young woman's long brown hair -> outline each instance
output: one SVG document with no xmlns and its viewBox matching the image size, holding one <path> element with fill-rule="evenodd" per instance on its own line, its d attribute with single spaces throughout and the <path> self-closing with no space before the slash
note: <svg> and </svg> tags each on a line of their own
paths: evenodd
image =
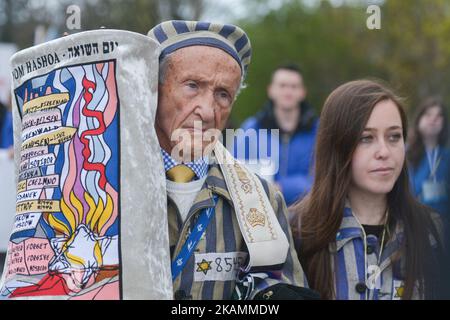
<svg viewBox="0 0 450 320">
<path fill-rule="evenodd" d="M 317 290 L 325 300 L 334 298 L 334 276 L 332 272 L 329 245 L 334 242 L 342 221 L 345 203 L 351 180 L 351 166 L 352 156 L 375 105 L 381 101 L 392 100 L 398 107 L 403 125 L 403 135 L 405 140 L 407 131 L 407 119 L 400 99 L 384 85 L 379 82 L 368 80 L 359 80 L 344 84 L 332 92 L 326 101 L 321 114 L 316 146 L 314 184 L 310 193 L 299 203 L 292 208 L 295 214 L 291 221 L 298 254 L 311 288 Z M 416 201 L 410 192 L 407 169 L 405 164 L 400 175 L 387 199 L 390 215 L 390 229 L 399 221 L 403 221 L 405 239 L 401 254 L 406 263 L 405 286 L 403 299 L 411 299 L 415 281 L 419 281 L 421 292 L 428 298 L 433 298 L 439 281 L 434 281 L 433 274 L 441 264 L 437 262 L 429 241 L 430 234 L 438 240 L 439 237 L 427 209 Z"/>
<path fill-rule="evenodd" d="M 425 154 L 425 147 L 419 131 L 419 122 L 424 114 L 431 108 L 436 106 L 440 107 L 442 113 L 443 119 L 443 126 L 441 131 L 438 137 L 438 145 L 442 147 L 446 145 L 448 138 L 448 121 L 447 112 L 445 107 L 441 98 L 437 96 L 433 97 L 429 97 L 421 104 L 416 113 L 413 122 L 413 129 L 410 135 L 408 151 L 407 152 L 407 158 L 411 164 L 414 168 L 418 166 Z"/>
</svg>

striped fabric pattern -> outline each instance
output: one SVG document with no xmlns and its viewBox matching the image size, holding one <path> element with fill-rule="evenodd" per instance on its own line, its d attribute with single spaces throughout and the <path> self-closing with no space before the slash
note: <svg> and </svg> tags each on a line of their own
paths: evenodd
<svg viewBox="0 0 450 320">
<path fill-rule="evenodd" d="M 244 79 L 247 72 L 247 69 L 251 59 L 251 46 L 249 38 L 242 29 L 234 25 L 195 21 L 190 21 L 173 20 L 160 23 L 148 32 L 148 36 L 161 44 L 161 50 L 160 59 L 173 52 L 184 47 L 196 45 L 202 45 L 215 47 L 223 50 L 233 57 L 237 61 L 241 68 Z"/>
<path fill-rule="evenodd" d="M 213 300 L 231 299 L 236 284 L 235 280 L 196 281 L 196 273 L 200 272 L 199 265 L 195 263 L 195 255 L 214 254 L 224 254 L 236 252 L 247 252 L 245 244 L 234 212 L 233 205 L 222 174 L 217 164 L 212 164 L 205 182 L 188 214 L 186 221 L 183 223 L 174 203 L 168 198 L 169 236 L 172 260 L 177 256 L 185 240 L 189 234 L 189 227 L 194 225 L 199 213 L 203 208 L 214 206 L 213 194 L 218 195 L 219 199 L 215 208 L 215 214 L 196 250 L 187 263 L 181 274 L 174 282 L 174 298 L 188 298 L 196 300 Z M 292 244 L 286 261 L 280 270 L 262 270 L 276 276 L 266 279 L 258 285 L 252 296 L 271 285 L 282 282 L 305 287 L 306 281 L 293 245 Z M 265 181 L 261 180 L 279 221 L 291 244 L 293 243 L 292 237 L 287 218 L 287 210 L 282 195 Z M 212 260 L 211 267 L 216 268 L 216 262 Z"/>
<path fill-rule="evenodd" d="M 347 204 L 344 211 L 344 216 L 339 230 L 336 236 L 336 242 L 330 244 L 329 249 L 332 259 L 332 268 L 335 275 L 335 298 L 339 300 L 400 300 L 401 296 L 403 281 L 401 269 L 402 260 L 392 263 L 395 254 L 398 253 L 403 241 L 403 227 L 401 223 L 397 223 L 395 230 L 390 235 L 382 252 L 379 265 L 378 264 L 378 260 L 380 249 L 380 240 L 374 235 L 368 235 L 365 242 L 363 228 L 354 215 L 351 209 Z M 365 280 L 370 277 L 369 270 L 369 266 L 378 266 L 381 274 L 373 283 L 373 287 L 370 281 Z M 365 245 L 374 247 L 372 254 L 366 254 Z M 419 298 L 417 290 L 412 298 Z M 367 285 L 366 289 L 362 291 L 363 285 Z"/>
</svg>

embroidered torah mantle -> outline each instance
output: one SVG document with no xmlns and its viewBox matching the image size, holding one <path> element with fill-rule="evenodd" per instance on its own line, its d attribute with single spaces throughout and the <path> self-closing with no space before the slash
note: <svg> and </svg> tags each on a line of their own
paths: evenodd
<svg viewBox="0 0 450 320">
<path fill-rule="evenodd" d="M 159 46 L 146 36 L 126 31 L 104 29 L 74 34 L 18 52 L 11 60 L 13 81 L 12 94 L 14 118 L 15 154 L 17 190 L 16 209 L 0 291 L 0 299 L 172 299 L 172 289 L 167 224 L 165 180 L 159 145 L 154 128 L 154 122 L 157 103 L 158 62 Z"/>
</svg>

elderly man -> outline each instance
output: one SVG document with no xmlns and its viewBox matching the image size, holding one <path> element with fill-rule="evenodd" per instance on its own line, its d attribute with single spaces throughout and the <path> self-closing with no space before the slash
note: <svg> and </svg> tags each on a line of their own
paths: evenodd
<svg viewBox="0 0 450 320">
<path fill-rule="evenodd" d="M 305 286 L 302 270 L 295 253 L 287 219 L 287 211 L 283 196 L 264 180 L 260 180 L 234 161 L 219 142 L 210 154 L 204 152 L 212 144 L 204 141 L 204 134 L 210 130 L 223 130 L 247 70 L 251 55 L 250 41 L 244 31 L 235 26 L 193 21 L 167 21 L 156 26 L 147 34 L 161 44 L 159 96 L 155 127 L 161 147 L 166 172 L 167 182 L 169 233 L 172 262 L 172 274 L 175 299 L 203 299 L 306 298 L 309 293 Z M 181 138 L 175 133 L 181 130 L 185 135 Z M 203 151 L 200 156 L 195 156 L 197 150 Z"/>
</svg>

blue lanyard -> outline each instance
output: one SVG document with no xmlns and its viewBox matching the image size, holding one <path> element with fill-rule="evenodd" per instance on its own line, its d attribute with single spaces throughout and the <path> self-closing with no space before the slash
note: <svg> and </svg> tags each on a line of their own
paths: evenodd
<svg viewBox="0 0 450 320">
<path fill-rule="evenodd" d="M 439 147 L 436 147 L 436 148 L 429 151 L 427 149 L 426 153 L 428 161 L 430 172 L 430 177 L 434 179 L 435 182 L 436 180 L 436 172 L 439 166 L 440 162 L 440 157 L 438 158 L 439 151 Z"/>
<path fill-rule="evenodd" d="M 192 229 L 190 234 L 176 258 L 172 263 L 171 267 L 172 275 L 172 281 L 176 281 L 175 280 L 181 272 L 184 267 L 198 244 L 203 234 L 210 222 L 215 212 L 215 207 L 218 197 L 216 194 L 213 198 L 214 202 L 214 206 L 207 208 L 203 209 L 196 223 Z"/>
</svg>

